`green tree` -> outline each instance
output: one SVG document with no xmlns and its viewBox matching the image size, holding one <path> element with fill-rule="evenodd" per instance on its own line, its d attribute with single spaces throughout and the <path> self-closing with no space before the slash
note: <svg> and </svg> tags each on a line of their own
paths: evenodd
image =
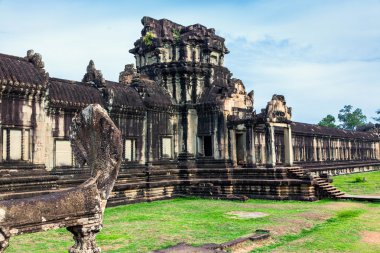
<svg viewBox="0 0 380 253">
<path fill-rule="evenodd" d="M 357 108 L 354 111 L 352 106 L 350 105 L 345 105 L 344 108 L 339 111 L 338 118 L 341 123 L 343 123 L 339 126 L 344 129 L 351 130 L 355 130 L 357 127 L 365 125 L 367 117 L 364 115 L 361 109 Z"/>
<path fill-rule="evenodd" d="M 320 126 L 322 126 L 335 128 L 339 127 L 335 124 L 335 117 L 329 114 L 330 115 L 328 115 L 321 120 L 318 124 Z"/>
<path fill-rule="evenodd" d="M 380 123 L 380 113 L 380 109 L 375 112 L 379 115 L 379 117 L 373 117 L 374 120 Z"/>
</svg>

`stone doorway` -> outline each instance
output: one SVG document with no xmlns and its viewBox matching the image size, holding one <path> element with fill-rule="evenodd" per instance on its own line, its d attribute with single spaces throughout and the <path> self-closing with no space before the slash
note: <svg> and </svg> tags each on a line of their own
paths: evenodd
<svg viewBox="0 0 380 253">
<path fill-rule="evenodd" d="M 236 148 L 237 164 L 239 165 L 243 165 L 246 163 L 245 158 L 245 137 L 244 139 L 245 135 L 244 133 L 236 133 L 236 137 L 235 135 L 236 141 Z"/>
<path fill-rule="evenodd" d="M 203 137 L 204 147 L 204 155 L 207 157 L 211 157 L 212 155 L 212 140 L 211 136 L 205 136 Z"/>
</svg>

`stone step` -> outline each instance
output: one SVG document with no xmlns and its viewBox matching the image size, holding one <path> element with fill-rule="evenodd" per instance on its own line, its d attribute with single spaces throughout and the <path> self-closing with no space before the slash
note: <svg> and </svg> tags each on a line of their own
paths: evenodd
<svg viewBox="0 0 380 253">
<path fill-rule="evenodd" d="M 320 186 L 321 189 L 322 187 L 322 189 L 327 191 L 330 190 L 336 190 L 336 188 L 330 185 L 326 185 L 328 186 Z"/>
<path fill-rule="evenodd" d="M 340 193 L 340 191 L 338 190 L 328 190 L 327 192 L 331 194 Z"/>
</svg>

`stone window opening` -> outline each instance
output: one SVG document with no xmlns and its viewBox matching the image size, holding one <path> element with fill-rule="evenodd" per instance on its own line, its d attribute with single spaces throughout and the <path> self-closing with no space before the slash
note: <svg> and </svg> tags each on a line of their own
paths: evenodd
<svg viewBox="0 0 380 253">
<path fill-rule="evenodd" d="M 1 156 L 3 162 L 30 161 L 31 157 L 30 150 L 31 152 L 30 143 L 31 143 L 30 138 L 30 130 L 21 128 L 3 128 L 2 132 L 2 146 L 1 144 L 2 152 L 2 158 Z"/>
<path fill-rule="evenodd" d="M 127 162 L 131 162 L 136 161 L 136 140 L 131 138 L 126 138 L 124 142 L 124 161 Z"/>
<path fill-rule="evenodd" d="M 54 167 L 72 167 L 74 164 L 74 158 L 71 146 L 70 140 L 64 139 L 57 139 L 55 140 L 54 149 Z"/>
<path fill-rule="evenodd" d="M 164 159 L 171 159 L 173 158 L 172 137 L 162 137 L 161 140 L 161 158 Z"/>
</svg>

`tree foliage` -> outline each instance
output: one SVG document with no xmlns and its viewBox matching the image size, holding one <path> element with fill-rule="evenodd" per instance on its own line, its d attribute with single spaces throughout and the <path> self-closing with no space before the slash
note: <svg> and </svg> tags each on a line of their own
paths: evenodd
<svg viewBox="0 0 380 253">
<path fill-rule="evenodd" d="M 366 123 L 367 117 L 365 116 L 360 108 L 355 108 L 357 109 L 353 110 L 353 106 L 349 105 L 346 105 L 339 111 L 338 118 L 340 124 L 338 125 L 334 116 L 330 115 L 330 114 L 323 118 L 317 125 L 335 128 L 340 128 L 348 130 L 355 130 L 359 127 L 366 125 Z M 380 122 L 380 116 L 378 118 L 373 118 L 377 121 Z M 380 109 L 376 112 L 380 115 L 380 110 Z"/>
<path fill-rule="evenodd" d="M 322 126 L 335 128 L 339 127 L 335 124 L 335 117 L 329 114 L 330 115 L 328 115 L 321 120 L 318 124 L 320 126 Z"/>
<path fill-rule="evenodd" d="M 380 113 L 380 109 L 375 112 L 379 115 L 379 117 L 373 117 L 374 120 L 380 123 Z"/>
<path fill-rule="evenodd" d="M 341 128 L 349 130 L 354 130 L 358 127 L 365 125 L 367 117 L 364 115 L 361 109 L 357 108 L 354 111 L 352 106 L 350 105 L 345 105 L 344 108 L 339 111 L 338 118 L 341 123 L 340 126 Z"/>
</svg>

